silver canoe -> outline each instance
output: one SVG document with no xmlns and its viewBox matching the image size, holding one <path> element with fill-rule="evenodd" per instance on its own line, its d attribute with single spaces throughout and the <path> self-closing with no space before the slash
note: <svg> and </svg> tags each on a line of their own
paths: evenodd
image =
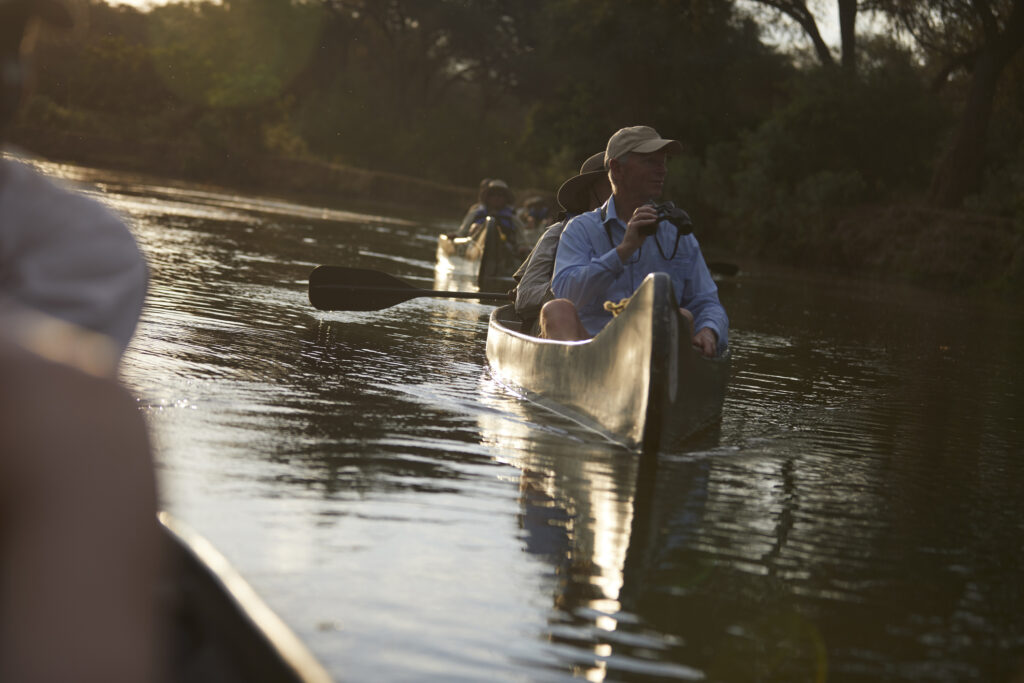
<svg viewBox="0 0 1024 683">
<path fill-rule="evenodd" d="M 575 342 L 562 342 L 537 338 L 519 331 L 519 321 L 512 306 L 504 306 L 492 311 L 487 338 L 487 357 L 496 379 L 525 391 L 527 397 L 602 433 L 632 449 L 648 452 L 669 449 L 719 419 L 729 376 L 730 357 L 707 359 L 692 347 L 686 322 L 679 313 L 671 281 L 665 272 L 648 275 L 624 310 L 593 339 Z"/>
<path fill-rule="evenodd" d="M 523 261 L 523 257 L 517 253 L 519 243 L 515 239 L 526 240 L 531 246 L 536 237 L 535 233 L 523 234 L 509 241 L 493 216 L 488 216 L 480 230 L 472 237 L 457 237 L 443 233 L 438 237 L 437 258 L 439 263 L 447 260 L 450 270 L 460 272 L 470 272 L 476 275 L 476 283 L 481 291 L 503 291 L 516 286 L 512 276 Z"/>
</svg>

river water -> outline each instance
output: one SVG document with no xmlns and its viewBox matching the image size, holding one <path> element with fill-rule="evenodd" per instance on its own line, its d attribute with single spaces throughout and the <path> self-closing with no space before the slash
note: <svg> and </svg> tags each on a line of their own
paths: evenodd
<svg viewBox="0 0 1024 683">
<path fill-rule="evenodd" d="M 406 213 L 244 196 L 51 164 L 44 170 L 75 181 L 126 218 L 151 262 L 151 292 L 122 372 L 152 430 L 163 506 L 214 542 L 340 681 L 666 681 L 1022 681 L 1024 670 L 1024 314 L 1016 307 L 870 282 L 806 275 L 744 264 L 741 273 L 718 284 L 732 321 L 733 375 L 719 428 L 648 466 L 615 445 L 519 398 L 490 378 L 484 351 L 488 304 L 423 297 L 376 313 L 319 312 L 309 307 L 304 282 L 313 266 L 324 263 L 383 270 L 422 287 L 461 285 L 458 276 L 435 269 L 435 236 L 459 218 L 427 219 Z"/>
</svg>

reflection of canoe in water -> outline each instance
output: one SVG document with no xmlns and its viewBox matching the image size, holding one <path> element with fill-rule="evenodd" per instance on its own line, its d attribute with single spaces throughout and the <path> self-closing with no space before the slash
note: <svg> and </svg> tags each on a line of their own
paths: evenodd
<svg viewBox="0 0 1024 683">
<path fill-rule="evenodd" d="M 210 543 L 163 512 L 159 516 L 165 540 L 165 574 L 161 587 L 161 603 L 169 623 L 170 646 L 168 651 L 169 681 L 241 683 L 329 683 L 330 676 L 297 637 L 270 609 Z"/>
<path fill-rule="evenodd" d="M 656 272 L 645 279 L 623 312 L 592 340 L 565 342 L 541 339 L 518 332 L 519 323 L 512 306 L 497 308 L 491 315 L 487 339 L 487 357 L 497 377 L 527 391 L 529 397 L 604 433 L 631 448 L 649 451 L 667 448 L 714 422 L 720 415 L 729 373 L 729 358 L 706 359 L 692 347 L 687 325 L 679 313 L 669 275 Z"/>
<path fill-rule="evenodd" d="M 514 240 L 504 234 L 501 227 L 493 216 L 488 216 L 482 228 L 473 236 L 459 237 L 442 233 L 438 239 L 437 259 L 447 259 L 455 270 L 471 270 L 476 276 L 476 282 L 481 291 L 503 291 L 511 288 L 515 284 L 512 276 L 523 260 L 516 253 L 517 246 Z"/>
</svg>

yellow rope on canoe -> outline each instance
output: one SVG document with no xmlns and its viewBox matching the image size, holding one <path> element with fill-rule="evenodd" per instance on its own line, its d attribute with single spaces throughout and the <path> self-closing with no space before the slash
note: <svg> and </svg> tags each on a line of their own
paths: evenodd
<svg viewBox="0 0 1024 683">
<path fill-rule="evenodd" d="M 603 305 L 603 309 L 612 313 L 613 317 L 619 315 L 624 310 L 630 299 L 630 297 L 621 299 L 619 302 L 606 301 Z"/>
</svg>

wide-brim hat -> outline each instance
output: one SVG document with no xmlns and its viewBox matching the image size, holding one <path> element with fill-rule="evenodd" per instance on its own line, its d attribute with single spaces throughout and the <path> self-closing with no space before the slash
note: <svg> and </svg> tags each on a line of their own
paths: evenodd
<svg viewBox="0 0 1024 683">
<path fill-rule="evenodd" d="M 501 193 L 505 198 L 507 204 L 514 204 L 514 195 L 505 181 L 498 179 L 491 179 L 481 188 L 478 196 L 480 203 L 486 204 L 487 197 L 495 193 Z"/>
<path fill-rule="evenodd" d="M 0 11 L 5 13 L 12 12 L 17 16 L 19 15 L 24 19 L 35 17 L 50 25 L 63 28 L 67 28 L 73 25 L 72 17 L 68 9 L 61 0 L 0 0 Z"/>
<path fill-rule="evenodd" d="M 604 165 L 609 166 L 611 159 L 619 159 L 630 152 L 643 153 L 651 153 L 664 150 L 669 153 L 681 154 L 684 150 L 682 144 L 675 140 L 662 138 L 653 127 L 646 126 L 633 126 L 620 129 L 612 135 L 608 142 L 604 157 Z"/>
<path fill-rule="evenodd" d="M 579 174 L 570 178 L 564 182 L 558 190 L 556 196 L 558 202 L 568 213 L 581 213 L 589 210 L 589 191 L 594 182 L 607 175 L 604 166 L 604 152 L 600 152 L 591 156 L 582 164 Z"/>
</svg>

